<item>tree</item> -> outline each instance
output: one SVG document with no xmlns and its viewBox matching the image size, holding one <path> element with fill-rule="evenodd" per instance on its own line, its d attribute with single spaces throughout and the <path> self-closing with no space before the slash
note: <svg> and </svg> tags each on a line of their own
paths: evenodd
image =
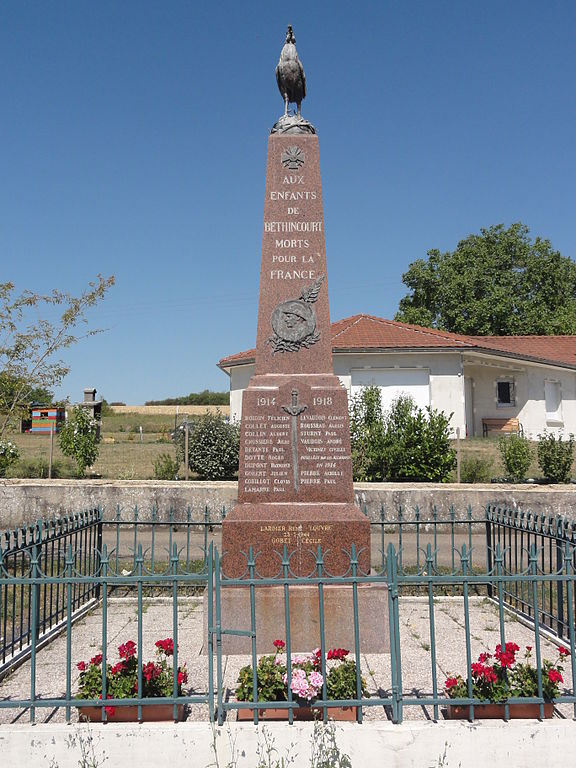
<svg viewBox="0 0 576 768">
<path fill-rule="evenodd" d="M 450 442 L 450 421 L 453 414 L 447 415 L 428 406 L 423 409 L 417 407 L 412 397 L 401 395 L 392 402 L 390 410 L 385 414 L 385 434 L 383 459 L 385 479 L 390 481 L 447 482 L 451 472 L 456 465 L 456 453 Z"/>
<path fill-rule="evenodd" d="M 59 444 L 64 455 L 71 457 L 76 461 L 79 478 L 84 476 L 86 467 L 91 466 L 96 460 L 98 456 L 101 437 L 98 420 L 94 418 L 90 409 L 77 404 L 72 410 L 71 414 L 59 432 Z"/>
<path fill-rule="evenodd" d="M 0 438 L 15 418 L 26 413 L 28 404 L 39 393 L 46 393 L 59 384 L 70 369 L 58 358 L 59 353 L 81 339 L 101 332 L 96 329 L 88 329 L 82 334 L 78 334 L 78 327 L 87 322 L 85 316 L 88 309 L 99 302 L 114 282 L 114 277 L 105 278 L 98 276 L 97 281 L 89 283 L 89 288 L 76 297 L 56 290 L 44 296 L 26 290 L 17 295 L 13 283 L 0 283 Z M 49 315 L 52 308 L 59 308 L 57 320 L 50 320 L 41 315 Z"/>
<path fill-rule="evenodd" d="M 361 482 L 375 482 L 383 480 L 383 462 L 384 428 L 380 389 L 376 386 L 368 386 L 361 389 L 350 401 L 349 416 L 352 461 L 354 480 Z"/>
<path fill-rule="evenodd" d="M 191 471 L 197 474 L 200 480 L 219 480 L 232 479 L 239 467 L 239 446 L 240 430 L 238 424 L 228 422 L 218 413 L 207 413 L 188 423 L 188 465 Z M 186 425 L 182 425 L 174 434 L 177 452 L 177 458 L 186 462 L 185 449 L 185 433 Z"/>
<path fill-rule="evenodd" d="M 480 235 L 471 235 L 458 243 L 455 251 L 442 253 L 436 249 L 428 250 L 428 260 L 419 259 L 411 264 L 402 279 L 411 292 L 401 300 L 394 320 L 470 335 L 527 335 L 576 334 L 576 263 L 553 249 L 549 241 L 539 238 L 531 241 L 528 227 L 521 223 L 516 223 L 507 228 L 502 224 L 481 230 Z"/>
</svg>

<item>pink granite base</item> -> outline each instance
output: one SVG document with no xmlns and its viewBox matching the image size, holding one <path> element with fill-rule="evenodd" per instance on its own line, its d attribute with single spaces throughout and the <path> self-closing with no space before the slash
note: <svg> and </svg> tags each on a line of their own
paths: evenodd
<svg viewBox="0 0 576 768">
<path fill-rule="evenodd" d="M 357 587 L 360 650 L 364 653 L 388 653 L 390 649 L 388 611 L 388 591 L 386 585 L 368 585 Z M 290 633 L 292 652 L 309 652 L 320 645 L 319 594 L 317 585 L 299 585 L 289 589 Z M 350 585 L 325 585 L 323 589 L 325 632 L 325 648 L 345 648 L 353 652 L 355 646 L 353 612 L 353 591 Z M 286 630 L 284 588 L 279 586 L 259 586 L 255 587 L 256 645 L 258 654 L 274 653 L 273 641 L 277 639 L 286 640 Z M 250 587 L 236 587 L 228 586 L 221 589 L 221 629 L 250 630 Z M 252 651 L 251 637 L 222 634 L 222 651 L 226 654 L 248 654 Z M 207 597 L 205 593 L 204 600 L 205 637 L 207 635 Z"/>
<path fill-rule="evenodd" d="M 290 560 L 290 576 L 312 576 L 317 574 L 316 555 L 320 546 L 323 559 L 323 574 L 334 576 L 351 575 L 350 552 L 354 543 L 358 560 L 358 574 L 368 574 L 370 570 L 370 522 L 354 504 L 334 503 L 252 504 L 244 503 L 236 506 L 223 522 L 222 531 L 222 569 L 227 578 L 242 578 L 248 576 L 248 551 L 251 546 L 256 561 L 255 576 L 264 577 L 278 577 L 283 575 L 282 554 L 285 544 Z"/>
</svg>

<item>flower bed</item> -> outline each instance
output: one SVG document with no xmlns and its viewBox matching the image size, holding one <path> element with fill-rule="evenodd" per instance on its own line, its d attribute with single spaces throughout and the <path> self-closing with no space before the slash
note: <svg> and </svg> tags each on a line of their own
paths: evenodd
<svg viewBox="0 0 576 768">
<path fill-rule="evenodd" d="M 531 663 L 532 647 L 527 645 L 524 654 L 524 661 L 519 661 L 516 656 L 520 649 L 516 643 L 507 642 L 504 647 L 497 645 L 494 654 L 484 652 L 478 657 L 478 661 L 471 664 L 469 677 L 466 681 L 459 675 L 447 677 L 445 684 L 445 692 L 450 699 L 465 699 L 470 697 L 470 687 L 472 698 L 478 699 L 480 703 L 474 706 L 474 717 L 504 717 L 504 703 L 513 698 L 543 698 L 545 702 L 545 716 L 552 716 L 552 701 L 558 696 L 559 684 L 563 682 L 561 661 L 571 654 L 565 648 L 559 647 L 558 658 L 554 663 L 544 658 L 541 664 L 541 693 L 539 689 L 538 670 Z M 540 717 L 540 706 L 533 702 L 509 704 L 510 717 Z M 469 706 L 461 705 L 449 705 L 449 717 L 469 717 Z M 499 705 L 498 710 L 492 705 Z M 517 707 L 530 708 L 521 710 Z"/>
<path fill-rule="evenodd" d="M 358 676 L 356 662 L 348 658 L 350 651 L 340 648 L 330 649 L 323 660 L 321 652 L 318 648 L 307 654 L 292 654 L 289 659 L 285 653 L 285 643 L 281 640 L 274 641 L 275 653 L 261 657 L 258 662 L 256 670 L 257 702 L 281 702 L 289 700 L 289 689 L 293 699 L 299 706 L 293 709 L 295 719 L 308 719 L 314 703 L 317 699 L 322 697 L 325 685 L 326 701 L 337 701 L 354 700 L 367 695 L 365 681 L 360 675 L 359 682 L 360 691 L 357 690 Z M 254 684 L 253 669 L 250 664 L 241 669 L 237 682 L 236 697 L 238 701 L 254 701 Z M 264 719 L 288 719 L 288 709 L 280 709 L 269 708 L 260 710 L 258 715 Z M 343 707 L 340 715 L 337 719 L 355 719 L 355 707 Z M 239 719 L 252 719 L 253 714 L 252 710 L 239 710 Z M 316 715 L 322 712 L 322 708 L 315 708 Z"/>
<path fill-rule="evenodd" d="M 136 643 L 130 640 L 118 646 L 119 661 L 113 665 L 107 664 L 105 678 L 106 699 L 121 699 L 174 697 L 174 667 L 167 661 L 174 654 L 174 645 L 171 637 L 155 642 L 156 660 L 142 663 L 142 686 L 140 692 L 138 684 L 138 659 Z M 81 674 L 76 698 L 102 700 L 103 684 L 102 654 L 97 654 L 87 662 L 81 661 L 76 665 Z M 151 706 L 142 706 L 142 720 L 151 719 L 173 719 L 173 704 L 153 705 L 165 707 L 166 711 L 162 717 L 154 716 Z M 176 676 L 176 696 L 182 695 L 182 686 L 188 679 L 185 665 L 177 667 Z M 124 715 L 128 718 L 127 709 L 131 708 L 137 710 L 137 705 L 104 706 L 108 719 L 123 719 L 123 715 L 116 717 L 116 708 L 125 710 Z M 101 707 L 82 707 L 80 715 L 88 719 L 101 720 Z M 178 705 L 180 709 L 180 720 L 183 710 L 182 705 Z M 131 715 L 128 719 L 137 719 Z"/>
</svg>

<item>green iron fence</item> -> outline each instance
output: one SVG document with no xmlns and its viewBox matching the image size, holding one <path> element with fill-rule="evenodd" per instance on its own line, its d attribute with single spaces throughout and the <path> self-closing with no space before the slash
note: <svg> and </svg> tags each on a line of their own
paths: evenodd
<svg viewBox="0 0 576 768">
<path fill-rule="evenodd" d="M 571 652 L 571 666 L 564 678 L 569 691 L 557 699 L 576 708 L 576 670 L 574 665 L 575 555 L 571 526 L 493 507 L 476 520 L 469 509 L 459 517 L 453 510 L 424 517 L 418 510 L 386 516 L 385 510 L 373 525 L 373 551 L 377 551 L 377 566 L 367 575 L 358 571 L 358 552 L 350 551 L 350 568 L 345 577 L 333 578 L 324 572 L 322 550 L 316 550 L 316 571 L 305 579 L 290 573 L 290 552 L 278 552 L 280 579 L 263 579 L 258 576 L 258 553 L 248 550 L 244 579 L 228 580 L 222 572 L 220 556 L 213 539 L 224 514 L 188 513 L 178 518 L 171 510 L 166 516 L 118 513 L 107 523 L 99 510 L 72 518 L 60 528 L 54 522 L 19 537 L 3 535 L 0 556 L 0 620 L 4 663 L 30 656 L 30 690 L 19 696 L 0 696 L 0 708 L 26 709 L 34 722 L 38 708 L 63 708 L 69 720 L 74 706 L 98 703 L 106 720 L 105 707 L 129 701 L 108 699 L 104 683 L 101 702 L 77 700 L 72 692 L 77 678 L 73 623 L 79 612 L 98 606 L 101 618 L 97 639 L 105 659 L 110 645 L 108 612 L 117 595 L 130 595 L 136 604 L 139 685 L 132 700 L 140 709 L 155 703 L 206 705 L 209 717 L 221 722 L 236 709 L 250 709 L 257 723 L 260 711 L 271 706 L 287 709 L 290 723 L 299 702 L 289 691 L 287 702 L 238 702 L 231 698 L 223 673 L 223 639 L 234 634 L 246 637 L 250 647 L 249 662 L 256 671 L 259 656 L 255 601 L 258 590 L 280 585 L 285 626 L 278 628 L 286 640 L 287 660 L 295 647 L 290 634 L 290 592 L 304 584 L 315 590 L 320 620 L 319 639 L 322 677 L 326 673 L 325 589 L 338 583 L 349 591 L 353 617 L 349 644 L 352 658 L 361 661 L 364 629 L 358 617 L 358 593 L 368 585 L 387 589 L 390 640 L 389 687 L 361 698 L 361 665 L 357 666 L 356 697 L 340 701 L 328 700 L 325 681 L 317 701 L 322 719 L 328 718 L 328 706 L 357 706 L 357 720 L 362 722 L 366 708 L 382 707 L 393 722 L 402 722 L 407 707 L 429 707 L 435 720 L 446 701 L 438 670 L 437 601 L 441 595 L 453 595 L 461 611 L 466 669 L 470 672 L 474 628 L 470 626 L 469 604 L 476 594 L 485 595 L 497 612 L 500 643 L 507 642 L 505 616 L 512 609 L 530 623 L 542 695 L 541 629 L 553 629 Z M 144 617 L 147 603 L 160 595 L 170 598 L 172 619 L 166 630 L 173 637 L 176 650 L 181 627 L 178 613 L 183 601 L 205 590 L 208 629 L 206 666 L 202 679 L 194 679 L 190 695 L 151 699 L 142 698 Z M 403 684 L 409 672 L 404 665 L 401 638 L 404 595 L 419 595 L 425 599 L 427 620 L 429 686 L 415 693 Z M 65 631 L 63 691 L 56 696 L 37 689 L 38 652 L 45 637 L 57 631 Z M 222 590 L 240 586 L 249 593 L 249 629 L 223 625 L 221 613 Z M 477 703 L 471 694 L 458 702 L 470 706 L 471 719 Z M 289 661 L 287 674 L 288 690 L 292 672 Z M 177 650 L 173 659 L 175 671 L 179 663 Z M 532 701 L 543 704 L 541 694 Z"/>
</svg>

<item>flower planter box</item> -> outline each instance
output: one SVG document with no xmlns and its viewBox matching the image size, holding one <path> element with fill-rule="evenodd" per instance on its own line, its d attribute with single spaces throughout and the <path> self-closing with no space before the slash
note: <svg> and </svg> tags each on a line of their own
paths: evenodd
<svg viewBox="0 0 576 768">
<path fill-rule="evenodd" d="M 328 718 L 340 721 L 356 721 L 357 715 L 357 706 L 345 707 L 336 707 L 328 706 L 327 709 Z M 322 719 L 323 713 L 323 707 L 312 707 L 300 706 L 293 709 L 293 719 L 301 721 L 309 721 L 317 719 Z M 289 721 L 289 710 L 284 708 L 268 708 L 258 710 L 258 715 L 259 721 Z M 254 710 L 250 709 L 237 709 L 238 721 L 253 721 L 253 714 Z"/>
<path fill-rule="evenodd" d="M 540 719 L 540 705 L 535 703 L 512 703 L 508 705 L 509 709 L 509 719 Z M 505 705 L 501 703 L 493 703 L 489 704 L 474 705 L 474 719 L 504 719 L 505 715 Z M 447 705 L 447 711 L 448 719 L 468 719 L 470 715 L 470 710 L 469 706 Z M 549 702 L 544 704 L 544 718 L 548 719 L 553 717 L 553 703 Z"/>
<path fill-rule="evenodd" d="M 154 704 L 150 705 L 143 705 L 141 710 L 142 714 L 141 719 L 138 718 L 138 705 L 116 705 L 114 714 L 106 716 L 108 722 L 144 722 L 167 721 L 174 721 L 174 709 L 172 704 Z M 83 706 L 78 708 L 79 716 L 79 720 L 94 722 L 102 722 L 102 708 L 95 706 Z M 184 713 L 184 704 L 177 704 L 177 720 L 182 721 Z"/>
</svg>

